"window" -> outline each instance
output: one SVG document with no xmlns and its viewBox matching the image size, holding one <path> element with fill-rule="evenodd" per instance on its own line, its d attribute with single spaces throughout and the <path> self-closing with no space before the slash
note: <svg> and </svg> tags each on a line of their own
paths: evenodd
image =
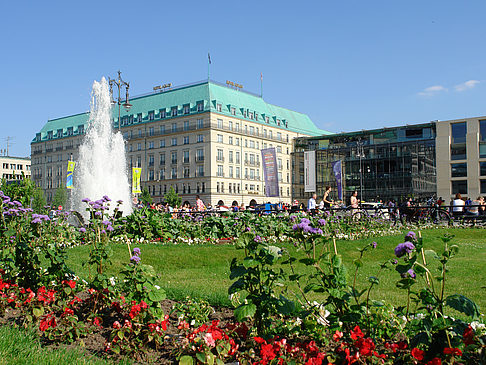
<svg viewBox="0 0 486 365">
<path fill-rule="evenodd" d="M 235 142 L 236 146 L 239 146 L 240 142 L 240 140 L 241 139 L 237 138 L 235 140 L 236 144 Z"/>
<path fill-rule="evenodd" d="M 219 161 L 224 161 L 223 152 L 223 150 L 221 149 L 217 149 L 217 153 L 216 160 Z"/>
<path fill-rule="evenodd" d="M 479 157 L 482 158 L 486 158 L 486 120 L 480 120 L 479 123 L 479 127 L 480 131 L 479 138 L 480 143 L 479 144 Z"/>
<path fill-rule="evenodd" d="M 223 170 L 223 165 L 217 165 L 217 176 L 220 177 L 224 177 Z"/>
<path fill-rule="evenodd" d="M 231 137 L 228 137 L 228 143 L 231 145 L 233 145 L 233 137 L 229 136 Z"/>
<path fill-rule="evenodd" d="M 138 137 L 142 137 L 142 129 L 138 129 Z"/>
<path fill-rule="evenodd" d="M 53 131 L 48 131 L 47 134 L 48 139 L 52 139 L 53 137 Z"/>
<path fill-rule="evenodd" d="M 58 129 L 56 135 L 57 138 L 62 138 L 63 136 L 63 129 Z"/>
<path fill-rule="evenodd" d="M 189 163 L 189 151 L 187 150 L 183 152 L 183 163 Z"/>
<path fill-rule="evenodd" d="M 187 104 L 183 106 L 183 113 L 185 114 L 189 114 L 190 110 L 189 104 L 188 106 Z"/>
<path fill-rule="evenodd" d="M 177 164 L 177 153 L 178 152 L 174 151 L 172 152 L 171 153 L 171 163 L 173 164 Z"/>
<path fill-rule="evenodd" d="M 203 177 L 204 175 L 204 166 L 202 165 L 198 165 L 197 168 L 197 176 L 199 177 Z"/>
<path fill-rule="evenodd" d="M 267 138 L 267 130 L 265 129 L 263 130 L 264 134 L 264 138 Z"/>
<path fill-rule="evenodd" d="M 154 155 L 149 155 L 149 167 L 153 167 L 154 165 Z"/>
<path fill-rule="evenodd" d="M 459 164 L 451 164 L 451 177 L 467 177 L 467 163 L 461 163 Z"/>
<path fill-rule="evenodd" d="M 255 148 L 255 141 L 254 140 L 250 140 L 249 143 L 250 148 Z"/>
<path fill-rule="evenodd" d="M 235 170 L 236 178 L 240 178 L 240 167 L 237 166 Z"/>
<path fill-rule="evenodd" d="M 236 163 L 239 164 L 240 162 L 240 152 L 237 151 L 236 154 Z"/>
<path fill-rule="evenodd" d="M 249 129 L 250 131 L 250 135 L 254 135 L 255 133 L 255 128 L 252 126 L 251 125 Z"/>
<path fill-rule="evenodd" d="M 465 143 L 466 141 L 466 122 L 463 122 L 459 123 L 455 123 L 451 124 L 451 128 L 452 142 L 454 144 L 461 143 Z"/>
<path fill-rule="evenodd" d="M 233 178 L 233 166 L 230 166 L 229 169 L 229 177 L 232 178 Z"/>
<path fill-rule="evenodd" d="M 189 144 L 189 136 L 184 136 L 183 139 L 183 144 Z"/>
<path fill-rule="evenodd" d="M 216 106 L 216 110 L 219 112 L 223 111 L 222 110 L 222 104 L 217 104 Z"/>
<path fill-rule="evenodd" d="M 480 176 L 486 176 L 486 162 L 480 162 Z"/>
<path fill-rule="evenodd" d="M 236 115 L 236 109 L 233 107 L 230 108 L 230 112 L 232 115 Z"/>
<path fill-rule="evenodd" d="M 189 121 L 184 121 L 183 124 L 183 130 L 185 131 L 189 131 Z"/>
<path fill-rule="evenodd" d="M 141 167 L 141 156 L 137 156 L 137 167 Z"/>
<path fill-rule="evenodd" d="M 217 128 L 219 129 L 223 129 L 223 120 L 221 119 L 217 119 Z"/>
<path fill-rule="evenodd" d="M 161 119 L 166 117 L 166 109 L 161 109 L 160 108 L 159 113 Z"/>
<path fill-rule="evenodd" d="M 79 125 L 78 128 L 78 134 L 84 134 L 84 125 Z M 40 137 L 40 134 L 39 135 Z M 39 139 L 40 141 L 40 138 Z"/>
<path fill-rule="evenodd" d="M 177 167 L 172 167 L 171 172 L 171 178 L 173 179 L 177 179 Z"/>
<path fill-rule="evenodd" d="M 150 111 L 148 114 L 149 120 L 150 121 L 154 120 L 154 111 Z"/>
<path fill-rule="evenodd" d="M 255 179 L 255 169 L 250 169 L 250 179 L 253 180 Z"/>
<path fill-rule="evenodd" d="M 468 192 L 467 185 L 467 180 L 456 180 L 451 182 L 452 194 L 460 193 L 461 194 L 466 194 L 466 196 Z"/>
<path fill-rule="evenodd" d="M 228 128 L 231 132 L 233 129 L 233 122 L 232 121 L 228 121 Z"/>
<path fill-rule="evenodd" d="M 172 133 L 176 133 L 177 131 L 177 125 L 176 123 L 172 123 L 171 125 L 171 129 Z"/>
<path fill-rule="evenodd" d="M 152 149 L 154 148 L 154 142 L 152 141 L 149 142 L 149 147 L 147 148 Z"/>
<path fill-rule="evenodd" d="M 204 161 L 204 150 L 202 149 L 197 149 L 196 152 L 196 161 Z"/>
<path fill-rule="evenodd" d="M 198 134 L 197 137 L 197 143 L 201 143 L 204 142 L 204 135 L 200 134 Z"/>
<path fill-rule="evenodd" d="M 137 143 L 137 151 L 140 151 L 141 149 L 141 143 Z"/>
<path fill-rule="evenodd" d="M 277 159 L 278 165 L 278 169 L 281 170 L 282 170 L 282 159 L 280 158 Z"/>
<path fill-rule="evenodd" d="M 185 178 L 189 178 L 190 176 L 190 168 L 188 167 L 184 167 L 184 173 L 183 177 Z M 190 189 L 189 187 L 189 191 L 190 193 Z"/>
<path fill-rule="evenodd" d="M 177 138 L 175 137 L 171 139 L 171 144 L 172 146 L 176 146 L 177 144 Z"/>
<path fill-rule="evenodd" d="M 486 180 L 480 180 L 480 193 L 482 194 L 486 194 Z"/>
<path fill-rule="evenodd" d="M 282 140 L 282 136 L 281 132 L 277 132 L 277 138 L 280 142 Z"/>
<path fill-rule="evenodd" d="M 223 143 L 223 135 L 219 134 L 217 136 L 217 142 L 219 143 Z"/>
<path fill-rule="evenodd" d="M 239 123 L 236 123 L 235 130 L 237 132 L 239 132 L 239 125 L 240 127 Z"/>
<path fill-rule="evenodd" d="M 149 130 L 149 136 L 154 136 L 154 127 L 150 127 Z"/>
<path fill-rule="evenodd" d="M 197 119 L 197 129 L 202 129 L 204 126 L 203 119 Z"/>
<path fill-rule="evenodd" d="M 272 139 L 273 137 L 273 133 L 270 129 L 269 131 L 269 138 Z"/>
<path fill-rule="evenodd" d="M 166 140 L 160 140 L 160 148 L 162 148 L 166 146 L 165 141 Z"/>
<path fill-rule="evenodd" d="M 69 136 L 72 136 L 73 134 L 73 127 L 68 127 L 67 133 L 68 131 L 67 135 Z"/>
<path fill-rule="evenodd" d="M 217 182 L 217 191 L 219 194 L 220 190 L 220 184 L 221 183 Z"/>
<path fill-rule="evenodd" d="M 464 143 L 460 144 L 456 144 L 456 145 L 451 144 L 451 160 L 465 160 L 466 158 L 466 144 Z"/>
<path fill-rule="evenodd" d="M 276 148 L 276 152 L 278 153 L 282 153 L 282 147 L 281 146 L 277 146 Z"/>
<path fill-rule="evenodd" d="M 162 134 L 162 135 L 166 133 L 165 125 L 161 125 L 160 128 L 160 134 Z"/>
<path fill-rule="evenodd" d="M 160 155 L 160 165 L 165 165 L 166 161 L 165 157 L 165 153 L 161 154 Z"/>
<path fill-rule="evenodd" d="M 171 110 L 171 115 L 172 117 L 176 117 L 178 113 L 178 107 L 176 106 L 174 107 L 172 107 Z"/>
<path fill-rule="evenodd" d="M 233 163 L 233 151 L 229 151 L 229 163 Z"/>
<path fill-rule="evenodd" d="M 197 102 L 197 111 L 199 112 L 203 111 L 204 105 L 205 104 L 201 101 Z"/>
</svg>

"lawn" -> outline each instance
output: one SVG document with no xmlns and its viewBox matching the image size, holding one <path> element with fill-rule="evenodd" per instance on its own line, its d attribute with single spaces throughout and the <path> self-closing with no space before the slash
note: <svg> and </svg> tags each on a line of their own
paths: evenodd
<svg viewBox="0 0 486 365">
<path fill-rule="evenodd" d="M 229 279 L 229 266 L 233 257 L 243 257 L 243 252 L 230 245 L 222 245 L 200 246 L 144 244 L 140 246 L 142 253 L 142 262 L 153 266 L 157 273 L 161 275 L 160 285 L 165 288 L 170 298 L 179 299 L 189 296 L 207 299 L 214 305 L 229 305 L 227 290 L 231 283 Z M 458 244 L 460 253 L 451 261 L 450 271 L 447 275 L 446 288 L 446 295 L 457 293 L 465 295 L 472 299 L 482 308 L 486 308 L 486 298 L 485 294 L 486 270 L 483 263 L 486 262 L 486 237 L 484 229 L 438 229 L 426 230 L 422 232 L 425 242 L 425 249 L 435 249 L 440 255 L 443 245 L 440 236 L 450 232 L 456 236 L 450 244 Z M 403 241 L 403 235 L 352 241 L 337 241 L 337 249 L 342 256 L 348 271 L 350 283 L 354 274 L 353 260 L 359 256 L 357 249 L 374 240 L 378 245 L 376 249 L 366 254 L 364 258 L 364 265 L 358 273 L 357 288 L 364 288 L 368 282 L 368 277 L 377 275 L 379 264 L 393 257 L 395 246 Z M 394 305 L 405 305 L 405 293 L 394 286 L 399 277 L 395 271 L 390 270 L 380 274 L 380 284 L 373 289 L 372 299 L 383 300 Z M 69 250 L 68 264 L 82 277 L 87 274 L 87 269 L 81 265 L 88 255 L 88 247 L 80 246 Z M 127 247 L 123 245 L 113 245 L 112 271 L 117 272 L 129 259 Z M 296 252 L 292 245 L 284 245 L 291 252 Z M 291 285 L 290 290 L 296 292 L 296 287 Z M 307 270 L 303 266 L 298 270 Z"/>
</svg>

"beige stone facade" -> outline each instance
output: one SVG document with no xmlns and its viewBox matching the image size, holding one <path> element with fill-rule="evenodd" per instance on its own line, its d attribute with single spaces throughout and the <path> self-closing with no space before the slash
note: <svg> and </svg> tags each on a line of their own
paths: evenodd
<svg viewBox="0 0 486 365">
<path fill-rule="evenodd" d="M 31 174 L 31 160 L 28 158 L 15 157 L 7 156 L 0 156 L 0 172 L 2 179 L 9 181 L 22 180 L 25 176 L 30 178 Z"/>
<path fill-rule="evenodd" d="M 486 116 L 480 117 L 460 119 L 444 121 L 437 121 L 436 126 L 437 135 L 436 140 L 437 188 L 437 195 L 448 202 L 458 191 L 464 197 L 476 198 L 480 195 L 486 195 Z"/>
</svg>

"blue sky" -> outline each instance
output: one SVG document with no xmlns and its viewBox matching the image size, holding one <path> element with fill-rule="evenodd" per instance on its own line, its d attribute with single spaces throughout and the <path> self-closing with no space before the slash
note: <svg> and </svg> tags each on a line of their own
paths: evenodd
<svg viewBox="0 0 486 365">
<path fill-rule="evenodd" d="M 6 148 L 6 136 L 14 138 L 9 155 L 24 156 L 30 155 L 30 142 L 47 120 L 89 110 L 91 83 L 103 76 L 115 77 L 118 69 L 131 84 L 131 95 L 137 95 L 151 91 L 153 86 L 168 82 L 178 85 L 207 79 L 207 52 L 211 53 L 211 79 L 223 82 L 230 80 L 243 84 L 247 91 L 260 92 L 260 71 L 264 80 L 263 92 L 265 101 L 308 114 L 318 127 L 337 132 L 486 115 L 486 36 L 486 1 L 414 1 L 251 1 L 84 1 L 3 1 L 0 6 L 3 17 L 0 26 L 1 53 L 0 74 L 0 104 L 3 116 L 0 148 Z"/>
</svg>

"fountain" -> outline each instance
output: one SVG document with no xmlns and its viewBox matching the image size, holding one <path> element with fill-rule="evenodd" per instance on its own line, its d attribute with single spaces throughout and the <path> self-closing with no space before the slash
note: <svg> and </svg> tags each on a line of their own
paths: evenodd
<svg viewBox="0 0 486 365">
<path fill-rule="evenodd" d="M 94 81 L 87 132 L 79 149 L 78 161 L 76 161 L 74 188 L 71 195 L 71 203 L 72 209 L 82 213 L 84 217 L 88 219 L 88 214 L 85 210 L 86 206 L 81 200 L 87 198 L 94 200 L 100 199 L 105 195 L 112 199 L 111 210 L 116 206 L 116 201 L 122 200 L 121 209 L 125 215 L 132 213 L 132 204 L 130 188 L 127 172 L 125 147 L 122 133 L 113 131 L 112 120 L 111 98 L 108 81 L 103 77 L 100 82 Z"/>
</svg>

